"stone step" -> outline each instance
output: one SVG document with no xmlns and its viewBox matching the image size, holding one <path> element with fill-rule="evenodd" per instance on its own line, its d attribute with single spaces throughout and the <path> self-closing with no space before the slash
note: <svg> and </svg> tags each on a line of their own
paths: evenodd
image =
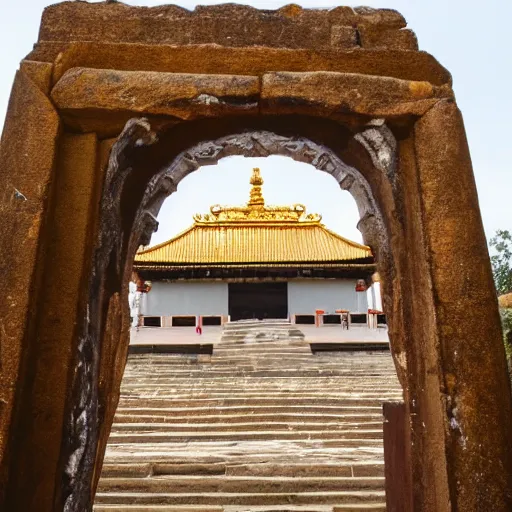
<svg viewBox="0 0 512 512">
<path fill-rule="evenodd" d="M 205 371 L 200 368 L 195 369 L 192 371 L 185 369 L 179 372 L 174 372 L 170 374 L 175 381 L 180 377 L 189 380 L 194 380 L 200 378 L 246 378 L 250 377 L 271 378 L 301 378 L 299 377 L 309 378 L 334 377 L 345 378 L 347 373 L 335 367 L 331 368 L 320 368 L 314 369 L 295 367 L 286 367 L 277 369 L 264 369 L 260 368 L 248 369 L 242 371 L 238 369 L 231 371 L 225 367 L 221 369 L 217 368 L 214 369 L 210 368 Z M 354 377 L 359 377 L 367 379 L 373 376 L 371 372 L 360 371 L 355 373 Z M 381 376 L 377 372 L 374 376 Z"/>
<path fill-rule="evenodd" d="M 220 399 L 225 398 L 241 398 L 246 397 L 251 398 L 260 396 L 265 397 L 276 395 L 282 397 L 293 395 L 301 395 L 305 398 L 334 398 L 348 394 L 372 394 L 377 396 L 389 394 L 402 396 L 402 391 L 386 383 L 377 389 L 373 387 L 359 387 L 356 382 L 341 383 L 336 387 L 331 383 L 323 387 L 308 386 L 306 381 L 303 385 L 299 382 L 287 383 L 286 380 L 275 381 L 273 388 L 266 383 L 250 386 L 244 391 L 238 387 L 244 383 L 239 382 L 229 391 L 229 383 L 219 383 L 216 389 L 209 385 L 209 381 L 203 382 L 198 380 L 188 381 L 180 379 L 166 384 L 161 382 L 157 385 L 149 387 L 130 388 L 121 390 L 121 396 L 150 395 L 154 392 L 167 391 L 169 395 L 179 398 L 186 398 L 187 393 L 199 398 L 203 397 Z"/>
<path fill-rule="evenodd" d="M 342 402 L 346 407 L 365 406 L 378 406 L 382 401 L 381 397 L 371 396 L 358 396 L 348 393 L 342 399 L 338 398 L 296 397 L 254 398 L 241 398 L 237 397 L 217 399 L 219 398 L 194 398 L 187 401 L 181 399 L 173 400 L 171 396 L 128 397 L 124 396 L 120 398 L 119 407 L 131 407 L 140 405 L 142 402 L 145 407 L 159 407 L 186 408 L 190 410 L 197 408 L 246 407 L 246 408 L 269 407 L 291 407 L 296 410 L 298 408 L 303 406 L 308 407 L 326 408 L 339 407 Z M 399 398 L 400 395 L 393 393 L 388 395 L 383 396 L 389 399 Z"/>
<path fill-rule="evenodd" d="M 230 431 L 204 432 L 200 431 L 132 432 L 126 432 L 112 431 L 110 438 L 111 444 L 126 443 L 157 443 L 203 441 L 211 441 L 228 439 L 233 442 L 248 440 L 299 440 L 308 439 L 337 441 L 341 446 L 352 446 L 360 444 L 375 443 L 381 442 L 382 436 L 382 429 L 356 429 L 352 430 L 341 430 L 337 431 L 327 430 L 292 431 L 273 430 L 261 431 Z"/>
<path fill-rule="evenodd" d="M 257 327 L 251 327 L 253 328 L 241 329 L 232 329 L 225 331 L 222 335 L 218 344 L 219 345 L 227 344 L 233 341 L 243 341 L 247 340 L 251 342 L 261 342 L 268 343 L 273 342 L 287 344 L 297 343 L 305 340 L 305 336 L 299 331 L 284 327 L 274 328 L 271 330 L 263 331 Z"/>
<path fill-rule="evenodd" d="M 344 360 L 341 356 L 342 353 L 326 354 L 319 354 L 315 355 L 303 352 L 303 351 L 294 353 L 289 356 L 305 356 L 310 364 L 318 367 L 329 366 L 335 366 L 339 368 L 354 371 L 359 371 L 376 370 L 380 372 L 392 374 L 391 368 L 379 368 L 379 363 L 391 363 L 391 358 L 387 361 L 381 361 L 369 362 L 364 366 L 353 364 Z M 167 364 L 156 362 L 142 364 L 136 367 L 130 368 L 130 373 L 135 372 L 140 373 L 151 367 L 157 371 L 174 370 L 181 367 L 186 368 L 198 368 L 203 367 L 207 369 L 212 367 L 212 357 L 207 358 L 204 362 L 196 357 L 182 358 L 185 360 L 179 361 L 176 357 Z M 248 358 L 263 351 L 262 358 L 271 358 L 272 353 L 269 354 L 266 350 L 259 346 L 247 346 L 238 351 L 232 350 L 219 351 L 216 353 L 227 357 Z M 213 358 L 213 362 L 217 356 L 214 351 Z M 281 361 L 283 364 L 287 361 Z M 260 362 L 264 363 L 264 359 Z M 364 351 L 363 354 L 368 354 Z"/>
<path fill-rule="evenodd" d="M 166 415 L 159 412 L 151 414 L 143 414 L 131 411 L 125 413 L 117 411 L 115 418 L 114 427 L 124 423 L 142 423 L 146 424 L 163 423 L 170 425 L 177 425 L 177 428 L 182 428 L 186 425 L 197 426 L 206 424 L 210 428 L 215 428 L 219 425 L 262 425 L 272 423 L 273 425 L 282 423 L 286 425 L 297 422 L 297 415 L 289 414 L 254 414 L 250 415 L 242 414 L 234 414 L 191 416 L 178 416 L 172 413 Z M 336 422 L 343 424 L 382 424 L 382 415 L 380 411 L 376 411 L 363 414 L 343 414 L 339 415 L 303 413 L 299 418 L 309 425 L 328 424 Z"/>
<path fill-rule="evenodd" d="M 109 463 L 129 462 L 146 463 L 144 462 L 175 464 L 187 463 L 191 464 L 204 463 L 211 461 L 221 462 L 232 465 L 269 463 L 274 464 L 293 464 L 307 457 L 311 464 L 319 464 L 331 462 L 344 463 L 357 463 L 361 461 L 371 463 L 380 461 L 383 453 L 383 444 L 363 444 L 351 446 L 342 446 L 338 443 L 311 441 L 307 443 L 294 441 L 286 443 L 276 441 L 270 446 L 262 446 L 262 442 L 254 443 L 248 442 L 232 444 L 224 443 L 187 443 L 177 444 L 154 443 L 144 445 L 125 444 L 111 445 L 107 450 Z"/>
<path fill-rule="evenodd" d="M 265 431 L 283 431 L 298 432 L 305 431 L 310 432 L 319 431 L 349 431 L 360 430 L 380 431 L 382 428 L 382 421 L 338 422 L 306 423 L 290 422 L 270 422 L 263 424 L 261 422 L 247 423 L 201 423 L 197 424 L 191 423 L 167 423 L 139 421 L 119 422 L 116 420 L 112 427 L 112 432 L 122 433 L 135 432 L 169 432 L 172 428 L 172 432 L 241 432 L 254 431 L 258 432 Z"/>
<path fill-rule="evenodd" d="M 368 503 L 366 504 L 349 504 L 329 506 L 330 505 L 317 505 L 313 506 L 307 505 L 270 506 L 251 506 L 250 508 L 237 506 L 228 506 L 224 507 L 225 512 L 383 512 L 387 509 L 384 503 Z"/>
<path fill-rule="evenodd" d="M 256 341 L 265 341 L 267 342 L 274 341 L 282 343 L 292 343 L 305 340 L 305 335 L 298 330 L 288 327 L 276 327 L 267 330 L 263 330 L 256 326 L 245 329 L 229 329 L 224 331 L 220 338 L 220 344 L 228 343 L 235 338 L 245 337 Z"/>
<path fill-rule="evenodd" d="M 375 375 L 360 374 L 356 374 L 350 377 L 342 374 L 340 375 L 317 372 L 312 376 L 304 375 L 302 384 L 300 374 L 290 374 L 290 372 L 284 375 L 274 374 L 272 377 L 242 374 L 223 376 L 216 376 L 211 373 L 207 373 L 188 375 L 181 373 L 164 374 L 160 375 L 155 371 L 155 376 L 160 384 L 163 380 L 167 380 L 169 386 L 188 387 L 196 390 L 207 386 L 216 384 L 223 386 L 234 380 L 237 388 L 249 380 L 249 388 L 263 389 L 265 387 L 270 389 L 272 381 L 277 389 L 281 388 L 285 389 L 288 387 L 295 390 L 298 386 L 302 386 L 306 387 L 308 383 L 315 380 L 320 382 L 312 386 L 317 390 L 322 386 L 322 382 L 325 382 L 326 389 L 333 388 L 335 380 L 341 381 L 338 386 L 357 386 L 358 382 L 362 384 L 369 379 L 383 380 L 386 387 L 390 386 L 390 381 L 396 377 L 391 375 L 373 374 Z M 137 379 L 130 377 L 128 382 L 133 382 Z M 396 392 L 400 391 L 396 388 Z"/>
<path fill-rule="evenodd" d="M 166 506 L 168 505 L 137 505 L 123 504 L 121 505 L 95 505 L 93 509 L 96 512 L 172 512 L 224 512 L 224 508 L 220 506 L 210 506 L 206 505 L 202 506 L 176 505 Z"/>
<path fill-rule="evenodd" d="M 309 463 L 277 464 L 273 463 L 261 464 L 252 464 L 226 465 L 226 475 L 251 476 L 277 476 L 300 477 L 308 477 L 312 475 L 316 477 L 384 477 L 384 466 L 383 462 L 377 463 L 374 461 L 368 463 L 361 462 L 356 464 L 352 463 L 341 463 L 333 464 L 325 463 L 321 464 Z"/>
<path fill-rule="evenodd" d="M 244 364 L 255 363 L 268 365 L 271 363 L 275 363 L 279 362 L 283 364 L 282 358 L 286 358 L 286 364 L 290 365 L 290 364 L 298 362 L 305 364 L 309 363 L 317 365 L 316 361 L 311 361 L 312 355 L 307 353 L 300 353 L 296 352 L 292 353 L 285 351 L 275 351 L 271 353 L 261 354 L 256 350 L 249 354 L 240 355 L 230 350 L 227 354 L 216 352 L 210 357 L 210 364 L 217 366 L 235 366 L 239 364 Z M 259 361 L 262 357 L 266 357 L 263 361 Z"/>
<path fill-rule="evenodd" d="M 98 492 L 112 492 L 171 493 L 175 494 L 182 493 L 248 493 L 291 493 L 333 491 L 370 490 L 380 490 L 384 484 L 384 479 L 380 477 L 288 477 L 274 476 L 270 477 L 238 476 L 223 477 L 206 475 L 173 476 L 163 475 L 146 478 L 102 478 L 99 484 Z"/>
<path fill-rule="evenodd" d="M 211 442 L 209 446 L 202 445 L 197 447 L 196 443 L 183 444 L 179 446 L 160 443 L 154 443 L 147 445 L 122 444 L 109 446 L 107 452 L 109 464 L 130 463 L 140 464 L 145 463 L 169 465 L 173 466 L 184 464 L 192 466 L 206 464 L 224 464 L 228 466 L 251 465 L 294 465 L 306 458 L 311 466 L 333 463 L 340 464 L 376 464 L 382 462 L 383 446 L 376 444 L 345 446 L 330 444 L 326 445 L 315 441 L 308 444 L 294 442 L 285 445 L 281 442 L 265 447 L 260 443 L 239 443 L 230 445 Z M 282 451 L 288 449 L 286 453 Z"/>
<path fill-rule="evenodd" d="M 293 467 L 298 461 L 304 459 L 299 451 L 292 451 L 285 455 L 277 452 L 269 453 L 256 453 L 252 451 L 244 452 L 240 450 L 232 454 L 227 450 L 216 452 L 212 450 L 194 454 L 183 450 L 167 454 L 161 450 L 149 450 L 135 454 L 130 453 L 129 449 L 122 445 L 120 450 L 115 448 L 108 451 L 109 465 L 128 464 L 148 464 L 170 474 L 205 474 L 220 475 L 218 464 L 233 468 L 245 466 L 255 466 L 272 465 Z M 380 464 L 383 450 L 373 447 L 365 450 L 361 448 L 349 450 L 342 449 L 341 454 L 332 449 L 318 450 L 312 451 L 308 464 L 313 468 L 317 465 L 325 465 L 333 461 L 337 464 L 344 464 L 354 466 L 354 474 L 356 474 L 359 468 L 363 467 L 361 476 L 366 476 L 363 466 Z M 204 473 L 191 473 L 192 469 L 187 473 L 187 468 L 196 468 L 204 466 Z M 380 474 L 371 474 L 368 476 L 384 476 Z M 174 473 L 166 468 L 175 468 Z M 306 476 L 311 476 L 311 470 Z"/>
<path fill-rule="evenodd" d="M 276 505 L 313 504 L 351 505 L 369 503 L 383 502 L 385 498 L 384 491 L 320 491 L 320 492 L 288 493 L 172 493 L 105 492 L 97 492 L 96 497 L 96 504 L 164 505 L 193 504 L 218 505 Z"/>
<path fill-rule="evenodd" d="M 134 505 L 97 505 L 93 508 L 95 512 L 191 512 L 382 512 L 386 511 L 385 504 L 371 504 L 355 505 L 323 506 L 319 505 L 314 507 L 308 505 L 304 506 L 296 505 L 271 506 L 267 507 L 249 506 L 251 508 L 235 506 L 220 507 L 210 506 L 182 506 L 148 505 L 144 506 Z"/>
<path fill-rule="evenodd" d="M 133 478 L 137 477 L 142 478 L 158 475 L 226 475 L 226 464 L 217 462 L 189 464 L 185 463 L 174 464 L 170 463 L 133 463 L 135 462 L 125 463 L 120 462 L 118 463 L 110 463 L 104 464 L 102 471 L 102 478 Z"/>
<path fill-rule="evenodd" d="M 195 399 L 208 399 L 223 400 L 233 398 L 253 399 L 285 398 L 289 397 L 320 400 L 323 399 L 342 399 L 348 396 L 379 397 L 388 395 L 399 396 L 402 394 L 391 387 L 378 390 L 370 388 L 364 389 L 358 389 L 354 386 L 346 387 L 341 386 L 337 389 L 303 389 L 283 388 L 265 389 L 243 390 L 235 389 L 231 391 L 227 390 L 214 390 L 204 387 L 193 388 Z M 169 396 L 177 400 L 182 400 L 190 396 L 190 389 L 185 389 L 175 386 L 166 386 L 162 384 L 157 386 L 141 388 L 124 389 L 120 396 L 128 398 L 136 397 Z"/>
<path fill-rule="evenodd" d="M 251 397 L 259 395 L 279 395 L 301 394 L 313 397 L 327 397 L 336 396 L 340 393 L 372 393 L 376 395 L 393 392 L 394 394 L 401 395 L 401 391 L 384 379 L 381 386 L 359 386 L 353 381 L 341 383 L 336 387 L 330 380 L 325 386 L 309 386 L 307 382 L 303 383 L 299 381 L 287 382 L 283 380 L 277 382 L 274 378 L 274 385 L 269 387 L 268 382 L 260 383 L 256 382 L 243 389 L 243 382 L 238 382 L 230 389 L 229 382 L 223 381 L 219 383 L 214 387 L 208 381 L 204 382 L 200 380 L 182 382 L 182 380 L 165 382 L 165 378 L 152 385 L 132 386 L 121 391 L 121 396 L 129 396 L 135 393 L 145 394 L 163 389 L 178 397 L 181 395 L 188 396 L 192 395 L 200 397 L 205 394 L 221 396 L 244 396 Z"/>
<path fill-rule="evenodd" d="M 245 453 L 256 458 L 264 459 L 270 455 L 289 460 L 289 455 L 296 456 L 302 449 L 308 457 L 330 455 L 337 456 L 339 461 L 347 457 L 351 458 L 355 454 L 372 453 L 382 453 L 382 442 L 378 440 L 368 440 L 364 441 L 354 440 L 350 442 L 345 439 L 328 439 L 320 440 L 316 438 L 290 439 L 283 438 L 270 441 L 266 440 L 250 439 L 235 441 L 220 438 L 215 440 L 199 438 L 193 441 L 157 442 L 135 443 L 112 443 L 107 449 L 112 454 L 128 453 L 131 445 L 135 457 L 148 453 L 174 456 L 178 454 L 187 458 L 207 457 L 205 455 L 213 455 L 217 449 L 219 457 L 223 456 L 229 458 Z M 185 453 L 188 447 L 191 453 Z M 198 451 L 203 449 L 203 453 Z"/>
<path fill-rule="evenodd" d="M 244 450 L 242 446 L 238 446 L 234 450 L 229 447 L 211 447 L 193 451 L 196 447 L 192 445 L 188 451 L 186 446 L 163 450 L 161 445 L 152 445 L 134 452 L 129 445 L 118 445 L 107 450 L 109 464 L 152 464 L 170 466 L 193 466 L 223 464 L 227 466 L 252 466 L 268 464 L 273 465 L 295 465 L 307 455 L 309 466 L 323 465 L 331 463 L 352 465 L 377 464 L 382 463 L 383 448 L 374 446 L 346 448 L 334 447 L 319 447 L 317 442 L 315 447 L 306 447 L 303 453 L 294 447 L 286 453 L 279 451 L 280 447 L 275 449 L 260 447 L 259 451 L 253 448 Z"/>
<path fill-rule="evenodd" d="M 276 390 L 285 390 L 327 392 L 332 390 L 353 388 L 360 390 L 371 389 L 378 390 L 382 387 L 397 391 L 396 383 L 390 380 L 387 374 L 373 376 L 370 382 L 365 382 L 362 376 L 346 377 L 342 379 L 338 377 L 332 378 L 327 377 L 304 379 L 291 377 L 285 380 L 271 379 L 248 378 L 240 379 L 227 378 L 211 379 L 208 375 L 196 380 L 189 380 L 184 388 L 183 378 L 174 379 L 173 374 L 165 375 L 155 374 L 149 378 L 146 371 L 144 375 L 126 375 L 122 391 L 136 389 L 151 389 L 163 386 L 169 389 L 177 389 L 182 388 L 189 392 L 207 389 L 213 392 L 217 391 L 226 392 L 245 392 L 250 393 L 255 391 Z"/>
<path fill-rule="evenodd" d="M 255 321 L 233 322 L 226 322 L 223 327 L 223 332 L 229 332 L 233 330 L 253 329 L 257 329 L 263 331 L 268 331 L 276 329 L 281 329 L 298 330 L 295 325 L 289 322 L 284 320 L 280 321 L 263 321 L 253 320 Z"/>
<path fill-rule="evenodd" d="M 128 377 L 133 374 L 140 376 L 147 376 L 147 371 L 151 369 L 158 375 L 165 374 L 172 375 L 172 373 L 179 370 L 184 371 L 189 371 L 194 373 L 198 370 L 212 371 L 223 369 L 211 363 L 212 358 L 210 355 L 209 363 L 204 363 L 192 358 L 188 365 L 181 364 L 167 365 L 151 365 L 134 369 L 127 374 Z M 345 371 L 346 377 L 350 378 L 351 374 L 359 375 L 369 373 L 376 376 L 381 375 L 389 375 L 395 377 L 391 371 L 377 367 L 378 365 L 364 367 L 336 364 L 333 360 L 325 361 L 319 360 L 325 356 L 311 356 L 311 360 L 308 355 L 309 364 L 305 365 L 309 368 L 321 369 L 325 367 L 336 368 L 341 372 Z M 281 364 L 286 365 L 286 360 L 281 360 Z M 213 356 L 213 361 L 217 360 Z"/>
<path fill-rule="evenodd" d="M 263 331 L 256 327 L 248 329 L 233 329 L 225 332 L 221 336 L 219 345 L 230 343 L 234 341 L 259 342 L 269 343 L 273 342 L 286 344 L 304 342 L 305 336 L 299 331 L 287 328 L 277 328 L 267 331 Z"/>
<path fill-rule="evenodd" d="M 149 406 L 143 403 L 136 406 L 133 404 L 130 406 L 121 403 L 117 410 L 117 412 L 127 414 L 131 413 L 138 414 L 142 413 L 149 414 L 167 414 L 181 416 L 200 416 L 205 415 L 210 416 L 214 414 L 218 416 L 238 414 L 236 415 L 269 414 L 267 413 L 294 415 L 297 417 L 309 414 L 319 414 L 324 413 L 330 415 L 337 414 L 341 415 L 346 414 L 362 414 L 366 413 L 379 414 L 382 412 L 382 406 L 376 403 L 367 402 L 363 405 L 352 404 L 348 405 L 326 406 L 320 406 L 316 404 L 298 406 L 292 405 L 282 406 L 270 405 L 260 406 L 256 405 L 248 406 L 192 407 L 188 408 L 182 407 L 165 406 L 162 404 L 153 405 Z"/>
<path fill-rule="evenodd" d="M 225 512 L 386 512 L 386 507 L 384 503 L 367 503 L 365 504 L 346 504 L 330 506 L 328 505 L 318 505 L 312 506 L 308 505 L 266 506 L 252 506 L 248 507 L 232 506 L 228 506 L 224 507 Z"/>
<path fill-rule="evenodd" d="M 276 464 L 270 463 L 229 465 L 229 464 L 217 462 L 189 464 L 185 463 L 176 464 L 168 463 L 136 463 L 132 462 L 126 463 L 108 463 L 103 466 L 102 478 L 132 478 L 136 477 L 143 478 L 156 475 L 217 475 L 240 476 L 270 476 L 307 477 L 313 474 L 317 477 L 384 477 L 384 464 L 372 462 L 367 463 L 361 462 L 357 464 L 352 463 L 322 464 Z"/>
<path fill-rule="evenodd" d="M 269 400 L 285 402 L 291 402 L 295 399 L 311 403 L 335 402 L 342 403 L 345 399 L 349 398 L 382 402 L 382 401 L 402 396 L 401 392 L 391 389 L 386 389 L 379 392 L 371 389 L 358 391 L 351 388 L 328 391 L 324 392 L 313 390 L 309 392 L 291 389 L 276 389 L 274 393 L 264 390 L 246 394 L 236 391 L 232 393 L 211 393 L 206 390 L 195 390 L 194 402 L 220 402 L 224 405 L 242 401 L 242 405 L 261 402 L 266 405 Z M 128 392 L 123 392 L 120 399 L 129 404 L 142 400 L 148 400 L 181 403 L 186 399 L 186 392 L 180 389 L 160 387 L 146 390 L 132 390 Z"/>
<path fill-rule="evenodd" d="M 303 349 L 293 351 L 281 349 L 280 350 L 253 345 L 246 345 L 240 345 L 238 350 L 232 349 L 215 349 L 214 356 L 218 354 L 227 357 L 248 358 L 256 354 L 261 354 L 262 357 L 271 358 L 272 354 L 288 353 L 292 356 L 306 356 L 306 359 L 310 361 L 311 365 L 323 366 L 328 365 L 335 365 L 341 368 L 357 370 L 364 370 L 369 368 L 378 369 L 379 371 L 391 374 L 391 368 L 378 368 L 379 363 L 391 363 L 391 357 L 386 357 L 386 360 L 379 360 L 369 361 L 364 366 L 344 360 L 342 356 L 343 352 L 338 352 L 331 354 L 318 353 L 316 356 Z M 162 371 L 169 368 L 184 367 L 198 367 L 202 365 L 206 368 L 211 364 L 211 357 L 203 361 L 196 356 L 184 357 L 186 356 L 174 356 L 170 355 L 170 362 L 155 361 L 140 363 L 130 368 L 130 372 L 139 372 L 143 371 L 149 367 Z M 361 354 L 368 355 L 367 351 Z"/>
<path fill-rule="evenodd" d="M 255 333 L 239 333 L 223 337 L 220 343 L 214 344 L 214 350 L 223 350 L 236 352 L 240 353 L 244 348 L 257 350 L 266 349 L 270 351 L 286 350 L 291 352 L 295 351 L 300 352 L 305 352 L 313 355 L 309 340 L 300 337 L 290 338 L 294 341 L 288 341 L 284 342 L 283 336 L 289 337 L 287 334 L 274 334 L 273 336 L 263 337 Z"/>
<path fill-rule="evenodd" d="M 392 358 L 389 353 L 380 351 L 376 352 L 371 350 L 365 352 L 357 351 L 340 352 L 336 351 L 311 355 L 313 359 L 318 358 L 337 360 L 340 364 L 358 366 L 364 366 L 374 364 L 379 361 L 384 361 L 392 365 Z M 244 343 L 244 341 L 220 343 L 213 344 L 214 350 L 218 350 L 231 349 L 240 354 L 247 350 L 260 349 L 267 349 L 271 350 L 277 348 L 284 350 L 302 350 L 306 348 L 310 349 L 311 341 L 304 341 L 285 342 L 279 341 L 264 341 L 257 343 Z M 134 368 L 139 368 L 149 364 L 156 366 L 164 366 L 168 364 L 175 364 L 179 361 L 186 362 L 190 362 L 194 359 L 190 354 L 168 353 L 157 353 L 155 354 L 134 354 L 129 356 L 130 366 Z M 348 340 L 347 343 L 354 343 L 358 340 Z M 357 357 L 365 357 L 364 362 Z M 332 345 L 336 347 L 337 342 Z"/>
</svg>

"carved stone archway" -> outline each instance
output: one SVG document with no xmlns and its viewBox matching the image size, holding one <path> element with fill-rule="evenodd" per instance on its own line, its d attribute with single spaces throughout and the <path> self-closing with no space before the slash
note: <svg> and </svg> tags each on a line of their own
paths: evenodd
<svg viewBox="0 0 512 512">
<path fill-rule="evenodd" d="M 230 135 L 213 141 L 203 142 L 181 153 L 164 172 L 159 173 L 151 179 L 140 209 L 151 214 L 148 218 L 156 217 L 161 206 L 160 195 L 155 199 L 155 190 L 160 189 L 167 193 L 174 190 L 182 179 L 202 166 L 215 165 L 223 158 L 235 155 L 249 157 L 265 157 L 273 155 L 286 156 L 294 160 L 312 165 L 315 168 L 331 175 L 343 190 L 349 191 L 357 202 L 360 218 L 360 226 L 366 243 L 378 248 L 385 245 L 383 239 L 378 240 L 380 234 L 384 234 L 384 226 L 370 188 L 367 182 L 355 168 L 346 164 L 330 150 L 303 137 L 283 136 L 267 131 L 257 131 Z M 396 142 L 393 135 L 381 119 L 373 125 L 355 135 L 355 139 L 361 143 L 372 156 L 372 160 L 386 173 L 392 174 L 396 165 Z M 149 229 L 144 231 L 148 237 L 154 224 L 149 219 Z M 374 147 L 369 145 L 368 140 L 377 140 Z M 149 240 L 144 238 L 142 245 Z M 175 185 L 170 187 L 169 182 Z"/>
<path fill-rule="evenodd" d="M 129 270 L 136 247 L 152 233 L 158 207 L 186 173 L 224 154 L 247 154 L 243 147 L 301 158 L 330 173 L 358 200 L 365 240 L 379 250 L 379 266 L 386 286 L 385 309 L 392 320 L 391 335 L 411 425 L 415 509 L 427 512 L 510 510 L 512 492 L 512 407 L 497 305 L 462 118 L 455 103 L 449 73 L 427 54 L 417 51 L 416 38 L 396 11 L 342 8 L 306 11 L 294 5 L 266 12 L 241 6 L 216 6 L 191 12 L 172 6 L 138 10 L 118 3 L 92 4 L 68 2 L 46 9 L 37 48 L 23 61 L 15 81 L 0 150 L 0 167 L 5 187 L 0 200 L 4 220 L 0 230 L 0 267 L 9 278 L 9 292 L 0 296 L 0 508 L 39 512 L 82 512 L 90 510 L 126 356 L 128 319 L 124 303 Z M 187 33 L 185 26 L 205 28 Z"/>
</svg>

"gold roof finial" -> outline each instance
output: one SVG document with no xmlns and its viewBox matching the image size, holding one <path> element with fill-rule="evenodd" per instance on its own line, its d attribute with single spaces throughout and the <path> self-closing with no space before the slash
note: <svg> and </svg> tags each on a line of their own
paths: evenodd
<svg viewBox="0 0 512 512">
<path fill-rule="evenodd" d="M 261 176 L 259 168 L 254 168 L 252 176 L 251 175 L 250 183 L 252 186 L 250 193 L 250 198 L 248 204 L 249 207 L 264 207 L 265 203 L 262 193 L 262 186 L 264 182 Z"/>
<path fill-rule="evenodd" d="M 286 206 L 266 206 L 262 191 L 262 186 L 264 181 L 261 176 L 259 168 L 254 168 L 250 181 L 251 186 L 249 202 L 244 206 L 227 206 L 215 205 L 211 207 L 209 214 L 195 214 L 194 219 L 197 224 L 242 223 L 266 223 L 270 225 L 277 225 L 277 223 L 296 224 L 307 226 L 320 223 L 322 217 L 317 214 L 307 214 L 305 205 L 297 204 Z"/>
</svg>

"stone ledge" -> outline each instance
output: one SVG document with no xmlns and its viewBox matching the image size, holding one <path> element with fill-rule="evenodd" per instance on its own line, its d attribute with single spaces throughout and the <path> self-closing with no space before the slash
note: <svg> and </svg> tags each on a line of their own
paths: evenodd
<svg viewBox="0 0 512 512">
<path fill-rule="evenodd" d="M 42 43 L 29 55 L 28 60 L 55 62 L 54 83 L 70 68 L 79 67 L 133 71 L 155 71 L 177 73 L 226 74 L 255 76 L 274 71 L 306 72 L 311 71 L 331 71 L 393 77 L 402 79 L 418 81 L 427 81 L 435 85 L 451 84 L 451 75 L 436 59 L 427 53 L 401 50 L 366 49 L 346 50 L 339 49 L 319 50 L 301 49 L 297 50 L 260 47 L 228 48 L 210 45 L 175 46 L 80 42 L 67 44 L 57 43 Z"/>
</svg>

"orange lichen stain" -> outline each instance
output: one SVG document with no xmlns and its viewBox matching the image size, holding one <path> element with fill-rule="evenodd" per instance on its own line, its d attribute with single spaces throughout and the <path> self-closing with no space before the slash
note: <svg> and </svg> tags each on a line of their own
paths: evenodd
<svg viewBox="0 0 512 512">
<path fill-rule="evenodd" d="M 423 81 L 410 81 L 409 84 L 409 90 L 411 94 L 415 97 L 431 97 L 433 93 L 433 86 L 429 82 Z"/>
<path fill-rule="evenodd" d="M 41 214 L 38 214 L 34 216 L 32 223 L 28 230 L 27 235 L 27 239 L 32 239 L 37 238 L 37 237 L 39 233 L 41 222 Z"/>
<path fill-rule="evenodd" d="M 289 4 L 280 9 L 280 13 L 288 17 L 295 17 L 301 14 L 303 10 L 302 7 L 296 4 Z"/>
<path fill-rule="evenodd" d="M 446 391 L 448 395 L 453 395 L 456 385 L 456 375 L 452 374 L 453 373 L 449 373 L 445 375 Z"/>
</svg>

